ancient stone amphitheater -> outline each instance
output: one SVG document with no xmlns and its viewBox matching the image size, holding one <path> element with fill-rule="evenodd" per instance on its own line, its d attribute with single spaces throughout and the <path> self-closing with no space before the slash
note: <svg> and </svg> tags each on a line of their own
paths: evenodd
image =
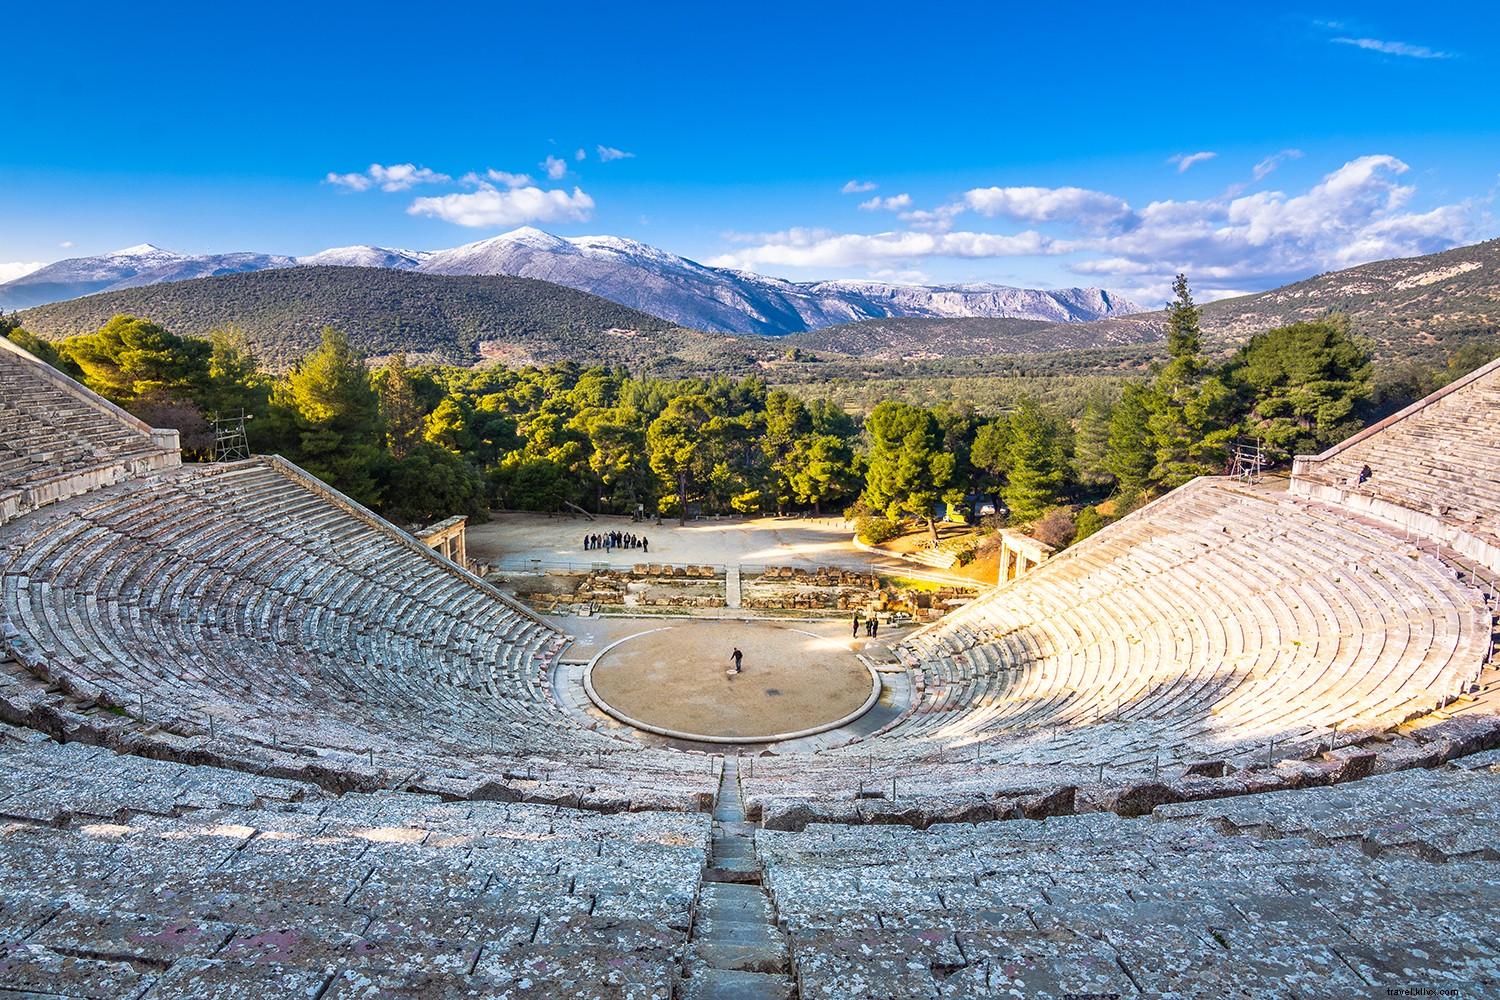
<svg viewBox="0 0 1500 1000">
<path fill-rule="evenodd" d="M 1273 996 L 1500 995 L 1500 742 L 1489 671 L 1500 560 L 1500 362 L 1321 455 L 1299 460 L 1291 489 L 1197 480 L 905 641 L 880 673 L 908 698 L 881 726 L 836 734 L 814 750 L 742 757 L 649 746 L 619 727 L 582 726 L 551 683 L 567 638 L 498 591 L 280 459 L 185 467 L 171 431 L 153 430 L 0 339 L 0 997 L 175 998 Z"/>
</svg>

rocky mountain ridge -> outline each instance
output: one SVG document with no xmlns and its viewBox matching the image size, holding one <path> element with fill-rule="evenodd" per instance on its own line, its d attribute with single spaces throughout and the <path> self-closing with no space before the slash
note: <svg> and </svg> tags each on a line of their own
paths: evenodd
<svg viewBox="0 0 1500 1000">
<path fill-rule="evenodd" d="M 1048 291 L 987 284 L 914 285 L 845 280 L 801 283 L 740 271 L 710 267 L 643 243 L 614 236 L 559 237 L 528 226 L 509 233 L 446 250 L 427 252 L 368 246 L 336 248 L 303 257 L 250 253 L 193 256 L 177 254 L 147 244 L 98 257 L 59 261 L 0 286 L 0 308 L 23 308 L 90 294 L 202 277 L 291 267 L 330 265 L 387 268 L 439 275 L 504 275 L 538 279 L 584 291 L 691 328 L 720 333 L 782 335 L 868 319 L 890 317 L 987 317 L 1076 323 L 1138 312 L 1138 306 L 1100 288 L 1077 288 Z"/>
</svg>

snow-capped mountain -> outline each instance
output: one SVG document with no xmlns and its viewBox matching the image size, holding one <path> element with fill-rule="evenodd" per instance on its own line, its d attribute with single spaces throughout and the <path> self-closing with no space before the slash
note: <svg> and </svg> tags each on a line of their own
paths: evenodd
<svg viewBox="0 0 1500 1000">
<path fill-rule="evenodd" d="M 67 259 L 47 265 L 11 281 L 0 285 L 0 307 L 19 308 L 77 297 L 109 288 L 118 282 L 187 259 L 182 255 L 144 243 L 139 245 L 93 257 Z"/>
<path fill-rule="evenodd" d="M 562 238 L 528 227 L 493 238 L 430 255 L 416 270 L 436 274 L 501 274 L 535 278 L 573 287 L 693 328 L 717 332 L 781 334 L 816 329 L 845 322 L 893 316 L 942 317 L 970 316 L 1032 318 L 1057 322 L 1085 321 L 1141 311 L 1136 305 L 1098 288 L 1042 291 L 987 284 L 928 286 L 856 281 L 798 283 L 741 271 L 709 267 L 640 242 L 609 236 Z"/>
<path fill-rule="evenodd" d="M 543 280 L 588 292 L 695 329 L 726 333 L 787 334 L 859 320 L 889 317 L 999 317 L 1078 322 L 1139 312 L 1139 307 L 1102 289 L 1030 290 L 990 284 L 967 284 L 928 286 L 845 280 L 804 283 L 705 265 L 640 242 L 612 236 L 559 237 L 529 226 L 502 235 L 447 250 L 428 252 L 366 246 L 335 248 L 304 257 L 243 253 L 189 257 L 145 245 L 103 256 L 59 262 L 0 286 L 0 307 L 18 308 L 100 291 L 213 275 L 295 266 L 330 265 L 405 269 L 436 275 L 509 275 Z"/>
<path fill-rule="evenodd" d="M 212 276 L 295 266 L 298 262 L 295 258 L 250 252 L 182 257 L 116 281 L 103 290 L 114 290 Z"/>
<path fill-rule="evenodd" d="M 361 245 L 328 249 L 315 254 L 296 258 L 296 264 L 311 266 L 321 265 L 389 268 L 403 270 L 413 269 L 432 256 L 432 252 Z"/>
</svg>

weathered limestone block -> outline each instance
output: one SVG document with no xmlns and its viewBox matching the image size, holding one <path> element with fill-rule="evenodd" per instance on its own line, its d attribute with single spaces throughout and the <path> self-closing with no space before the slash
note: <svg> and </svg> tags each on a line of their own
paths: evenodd
<svg viewBox="0 0 1500 1000">
<path fill-rule="evenodd" d="M 1148 814 L 1159 805 L 1180 802 L 1183 797 L 1179 790 L 1168 784 L 1158 782 L 1130 785 L 1109 790 L 1102 798 L 1105 810 L 1127 817 L 1136 817 Z"/>
<path fill-rule="evenodd" d="M 1073 815 L 1075 810 L 1077 787 L 1065 786 L 1050 791 L 1031 796 L 1022 797 L 1017 800 L 1017 806 L 1022 816 L 1028 819 L 1037 820 L 1058 816 Z"/>
<path fill-rule="evenodd" d="M 811 823 L 835 823 L 858 824 L 862 819 L 857 803 L 828 801 L 815 803 L 798 799 L 786 799 L 773 797 L 759 800 L 752 798 L 747 804 L 747 814 L 754 816 L 757 805 L 765 830 L 801 832 Z"/>
</svg>

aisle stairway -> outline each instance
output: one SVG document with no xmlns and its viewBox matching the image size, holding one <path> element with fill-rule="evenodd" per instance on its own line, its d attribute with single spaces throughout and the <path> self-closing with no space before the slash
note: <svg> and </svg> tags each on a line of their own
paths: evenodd
<svg viewBox="0 0 1500 1000">
<path fill-rule="evenodd" d="M 725 603 L 727 608 L 736 609 L 741 608 L 741 571 L 739 566 L 728 566 L 726 570 L 726 584 Z"/>
<path fill-rule="evenodd" d="M 747 822 L 739 786 L 737 757 L 725 758 L 715 810 L 710 864 L 700 891 L 685 973 L 689 1000 L 791 1000 L 798 994 L 790 975 L 790 958 L 786 936 L 777 925 L 775 909 L 761 884 L 761 868 L 754 851 L 754 823 Z"/>
</svg>

